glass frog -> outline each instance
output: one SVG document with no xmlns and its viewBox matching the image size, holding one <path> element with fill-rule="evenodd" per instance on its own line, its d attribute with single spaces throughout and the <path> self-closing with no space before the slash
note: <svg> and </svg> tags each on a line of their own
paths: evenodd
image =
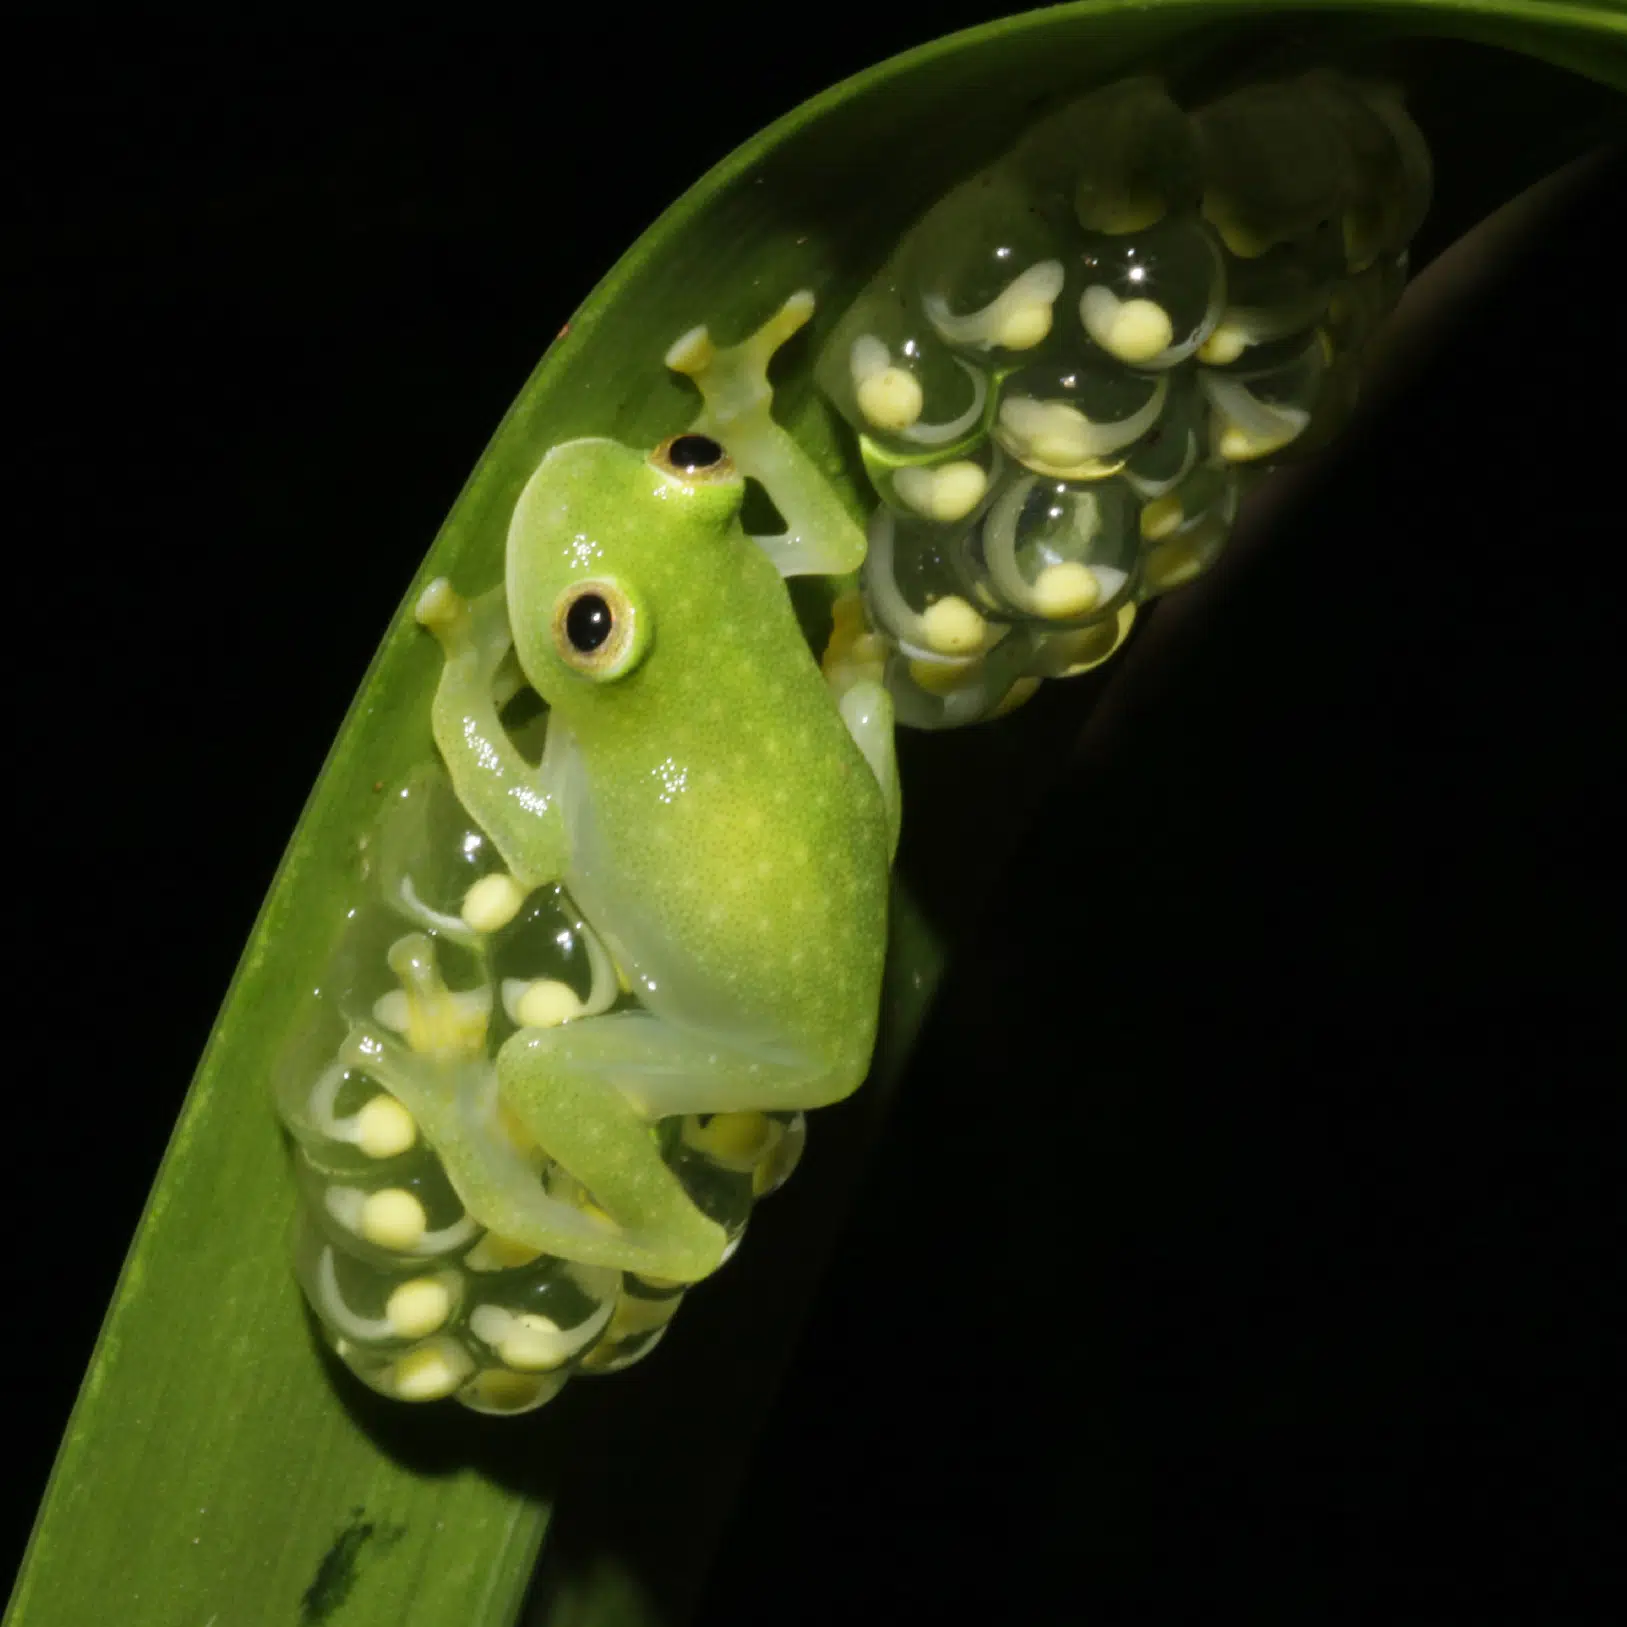
<svg viewBox="0 0 1627 1627">
<path fill-rule="evenodd" d="M 864 1079 L 877 1023 L 890 863 L 899 817 L 890 701 L 878 683 L 857 683 L 835 697 L 808 648 L 781 575 L 853 569 L 864 541 L 812 464 L 770 418 L 767 358 L 813 309 L 804 293 L 743 344 L 722 352 L 697 328 L 668 357 L 700 386 L 706 406 L 695 426 L 645 453 L 601 437 L 570 441 L 550 449 L 519 497 L 508 534 L 505 584 L 470 603 L 437 578 L 416 606 L 445 655 L 432 710 L 433 733 L 459 802 L 499 853 L 506 870 L 481 882 L 494 919 L 507 920 L 533 890 L 561 882 L 603 945 L 631 1001 L 524 1022 L 490 1060 L 433 1042 L 434 1003 L 448 998 L 431 965 L 398 967 L 409 1006 L 406 1047 L 375 1032 L 351 1036 L 351 1055 L 411 1113 L 472 1218 L 509 1242 L 592 1267 L 613 1267 L 677 1283 L 702 1279 L 725 1257 L 726 1231 L 696 1206 L 663 1156 L 655 1126 L 672 1116 L 799 1111 L 841 1100 Z M 525 760 L 498 716 L 514 663 L 550 709 L 540 764 Z M 747 471 L 758 474 L 791 526 L 782 537 L 753 539 L 739 522 Z M 567 1172 L 580 1190 L 564 1197 L 541 1170 Z"/>
</svg>

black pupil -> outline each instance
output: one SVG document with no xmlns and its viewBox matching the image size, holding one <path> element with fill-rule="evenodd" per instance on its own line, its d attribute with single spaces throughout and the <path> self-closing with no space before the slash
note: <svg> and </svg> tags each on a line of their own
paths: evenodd
<svg viewBox="0 0 1627 1627">
<path fill-rule="evenodd" d="M 603 597 L 595 593 L 584 593 L 572 603 L 565 616 L 565 632 L 573 648 L 583 655 L 598 649 L 611 634 L 613 623 L 612 611 Z"/>
<path fill-rule="evenodd" d="M 689 470 L 705 468 L 717 464 L 723 457 L 723 447 L 709 437 L 698 434 L 684 434 L 672 442 L 669 455 L 673 467 Z"/>
</svg>

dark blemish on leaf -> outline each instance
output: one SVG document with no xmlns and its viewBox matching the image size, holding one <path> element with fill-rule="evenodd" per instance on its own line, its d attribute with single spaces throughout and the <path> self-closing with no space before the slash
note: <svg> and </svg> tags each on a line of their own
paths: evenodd
<svg viewBox="0 0 1627 1627">
<path fill-rule="evenodd" d="M 312 1581 L 301 1599 L 300 1627 L 315 1627 L 328 1620 L 350 1595 L 358 1576 L 358 1562 L 365 1547 L 371 1541 L 376 1543 L 378 1554 L 388 1552 L 406 1532 L 403 1525 L 380 1526 L 365 1518 L 365 1509 L 359 1506 L 351 1509 L 349 1523 L 340 1531 L 318 1565 Z"/>
</svg>

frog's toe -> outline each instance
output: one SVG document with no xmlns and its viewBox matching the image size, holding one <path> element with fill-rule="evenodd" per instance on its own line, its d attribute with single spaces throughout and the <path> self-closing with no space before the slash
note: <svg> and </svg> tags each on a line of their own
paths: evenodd
<svg viewBox="0 0 1627 1627">
<path fill-rule="evenodd" d="M 771 356 L 810 320 L 815 308 L 815 296 L 811 290 L 804 288 L 793 292 L 775 313 L 738 348 L 759 359 L 765 369 Z"/>
<path fill-rule="evenodd" d="M 415 620 L 438 637 L 450 633 L 468 616 L 468 602 L 452 588 L 450 580 L 443 576 L 431 581 L 419 596 L 414 608 Z"/>
<path fill-rule="evenodd" d="M 700 324 L 680 336 L 669 348 L 664 358 L 665 366 L 697 381 L 708 372 L 718 352 L 706 324 Z"/>
<path fill-rule="evenodd" d="M 816 306 L 813 291 L 801 288 L 788 297 L 772 316 L 740 343 L 719 350 L 704 323 L 687 331 L 670 346 L 663 360 L 669 368 L 690 378 L 701 391 L 707 406 L 728 416 L 768 398 L 767 367 L 777 350 L 809 321 Z"/>
<path fill-rule="evenodd" d="M 413 605 L 413 615 L 418 618 L 418 625 L 431 629 L 452 625 L 470 605 L 444 576 L 438 576 L 418 597 L 418 604 Z"/>
</svg>

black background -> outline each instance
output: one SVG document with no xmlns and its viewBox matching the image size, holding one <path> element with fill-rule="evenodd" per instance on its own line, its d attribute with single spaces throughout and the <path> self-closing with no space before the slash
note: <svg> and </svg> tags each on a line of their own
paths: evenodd
<svg viewBox="0 0 1627 1627">
<path fill-rule="evenodd" d="M 1620 176 L 1601 181 L 1407 391 L 1118 702 L 1118 721 L 1068 762 L 1016 854 L 991 853 L 946 813 L 958 852 L 920 833 L 989 749 L 944 738 L 908 741 L 912 865 L 964 943 L 769 1436 L 701 1619 L 927 1618 L 984 1602 L 994 1618 L 1182 1619 L 1220 1604 L 1285 1618 L 1592 1619 L 1616 1544 L 1601 1492 L 1619 1378 L 1618 950 L 1621 321 L 1606 228 Z M 773 117 L 842 75 L 976 15 L 937 7 L 929 23 L 881 15 L 798 44 L 675 11 L 666 36 L 220 42 L 72 37 L 19 50 L 9 64 L 11 206 L 10 737 L 19 961 L 9 1079 L 23 1180 L 13 1230 L 8 1479 L 23 1496 L 7 1535 L 16 1554 L 179 1101 L 284 842 L 396 598 L 501 414 L 553 333 L 613 259 L 693 177 Z"/>
</svg>

